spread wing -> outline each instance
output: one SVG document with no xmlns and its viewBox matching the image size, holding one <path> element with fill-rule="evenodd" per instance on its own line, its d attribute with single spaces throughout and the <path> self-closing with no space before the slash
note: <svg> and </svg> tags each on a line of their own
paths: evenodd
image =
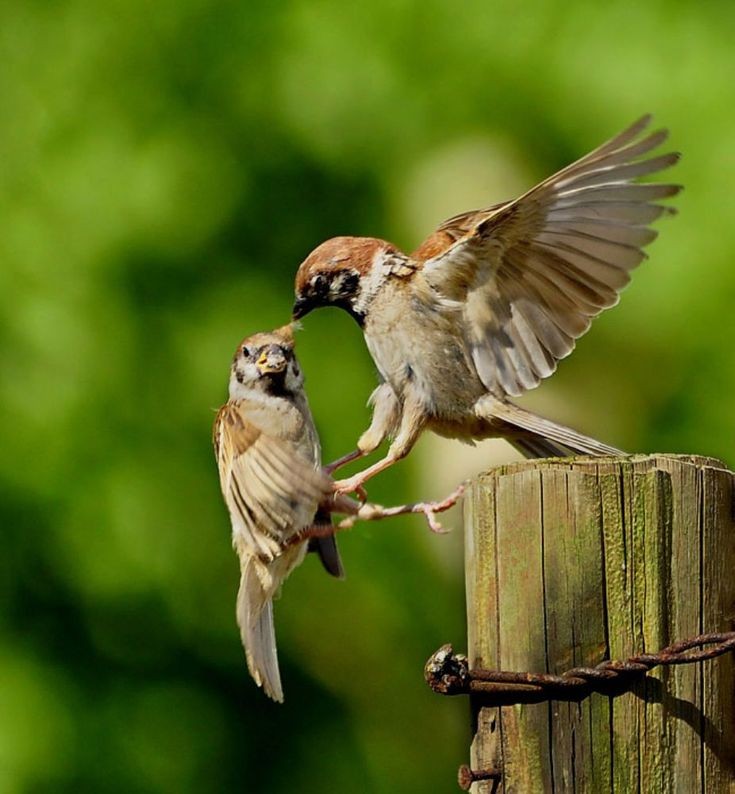
<svg viewBox="0 0 735 794">
<path fill-rule="evenodd" d="M 293 534 L 311 523 L 319 503 L 332 495 L 332 479 L 302 457 L 293 445 L 266 435 L 243 416 L 236 403 L 227 403 L 220 410 L 215 421 L 214 432 L 214 444 L 219 470 L 221 487 L 231 518 L 235 540 L 244 545 L 266 562 L 281 554 L 285 541 Z"/>
<path fill-rule="evenodd" d="M 647 226 L 664 213 L 674 211 L 655 202 L 679 193 L 679 185 L 633 182 L 639 177 L 654 173 L 673 165 L 680 155 L 673 153 L 641 159 L 667 139 L 665 130 L 641 136 L 651 119 L 648 115 L 611 140 L 538 185 L 516 200 L 483 210 L 464 213 L 444 223 L 412 256 L 423 262 L 422 271 L 430 288 L 442 302 L 456 301 L 462 312 L 476 370 L 487 389 L 499 396 L 521 394 L 555 371 L 558 360 L 571 353 L 576 339 L 588 330 L 592 318 L 618 301 L 620 292 L 630 279 L 629 272 L 647 256 L 640 250 L 658 235 Z"/>
</svg>

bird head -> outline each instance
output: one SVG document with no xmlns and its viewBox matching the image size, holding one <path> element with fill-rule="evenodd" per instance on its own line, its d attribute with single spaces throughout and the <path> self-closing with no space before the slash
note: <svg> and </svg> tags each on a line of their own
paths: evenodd
<svg viewBox="0 0 735 794">
<path fill-rule="evenodd" d="M 291 325 L 273 331 L 255 334 L 245 338 L 237 348 L 233 360 L 230 382 L 230 397 L 234 399 L 246 396 L 246 393 L 254 390 L 277 395 L 294 394 L 302 388 L 304 379 L 294 352 L 294 342 Z"/>
<path fill-rule="evenodd" d="M 395 248 L 388 242 L 373 238 L 347 237 L 337 237 L 326 241 L 316 248 L 299 267 L 295 282 L 295 301 L 293 309 L 293 319 L 299 319 L 314 309 L 325 306 L 335 306 L 347 310 L 361 325 L 364 320 L 367 298 L 372 289 L 365 289 L 372 275 L 380 269 L 379 265 L 385 256 L 395 252 Z"/>
</svg>

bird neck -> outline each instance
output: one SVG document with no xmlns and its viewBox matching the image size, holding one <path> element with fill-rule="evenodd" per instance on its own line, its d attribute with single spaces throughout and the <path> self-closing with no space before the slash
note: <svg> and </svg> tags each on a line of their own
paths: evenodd
<svg viewBox="0 0 735 794">
<path fill-rule="evenodd" d="M 393 278 L 406 272 L 408 260 L 406 256 L 397 252 L 389 252 L 382 249 L 376 252 L 370 269 L 361 277 L 360 290 L 353 303 L 350 313 L 358 322 L 362 326 L 373 302 L 377 296 Z"/>
</svg>

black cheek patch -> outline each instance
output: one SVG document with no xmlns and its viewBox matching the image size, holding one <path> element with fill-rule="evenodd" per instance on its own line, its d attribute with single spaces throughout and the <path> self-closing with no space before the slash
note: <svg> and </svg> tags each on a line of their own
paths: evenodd
<svg viewBox="0 0 735 794">
<path fill-rule="evenodd" d="M 365 319 L 365 314 L 355 311 L 350 302 L 348 301 L 344 301 L 335 305 L 343 309 L 356 321 L 358 325 L 362 328 L 364 327 Z"/>
<path fill-rule="evenodd" d="M 236 370 L 235 377 L 236 375 L 236 380 L 241 384 L 245 383 L 244 382 L 244 375 L 240 370 Z"/>
<path fill-rule="evenodd" d="M 358 290 L 360 278 L 358 274 L 353 272 L 350 272 L 343 276 L 339 289 L 339 296 L 343 298 L 348 298 L 354 296 Z"/>
<path fill-rule="evenodd" d="M 313 283 L 311 291 L 312 293 L 312 297 L 319 301 L 324 301 L 328 296 L 330 289 L 330 279 L 327 275 L 319 274 L 316 281 Z"/>
</svg>

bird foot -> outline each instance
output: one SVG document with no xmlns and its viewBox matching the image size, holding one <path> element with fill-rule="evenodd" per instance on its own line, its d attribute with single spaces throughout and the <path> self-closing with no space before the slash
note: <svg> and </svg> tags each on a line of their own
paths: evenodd
<svg viewBox="0 0 735 794">
<path fill-rule="evenodd" d="M 337 494 L 347 494 L 354 493 L 363 504 L 367 499 L 367 492 L 363 485 L 364 481 L 358 474 L 354 477 L 335 481 L 333 485 L 334 492 Z"/>
<path fill-rule="evenodd" d="M 405 514 L 423 514 L 426 519 L 431 531 L 441 535 L 448 532 L 436 518 L 436 514 L 446 511 L 454 505 L 463 494 L 466 486 L 460 485 L 453 493 L 443 500 L 434 502 L 422 502 L 405 505 L 401 505 L 387 508 L 377 504 L 363 503 L 355 513 L 342 521 L 338 526 L 342 529 L 351 528 L 357 520 L 369 521 L 378 520 Z"/>
<path fill-rule="evenodd" d="M 436 518 L 436 514 L 447 510 L 454 506 L 466 489 L 463 483 L 451 494 L 443 500 L 436 502 L 421 502 L 414 505 L 412 512 L 423 513 L 432 532 L 439 534 L 445 534 L 449 532 Z"/>
<path fill-rule="evenodd" d="M 422 512 L 431 531 L 436 534 L 447 534 L 451 531 L 445 528 L 436 518 L 436 510 L 434 505 L 430 503 L 422 504 L 420 503 L 415 506 L 418 509 L 414 512 Z"/>
</svg>

